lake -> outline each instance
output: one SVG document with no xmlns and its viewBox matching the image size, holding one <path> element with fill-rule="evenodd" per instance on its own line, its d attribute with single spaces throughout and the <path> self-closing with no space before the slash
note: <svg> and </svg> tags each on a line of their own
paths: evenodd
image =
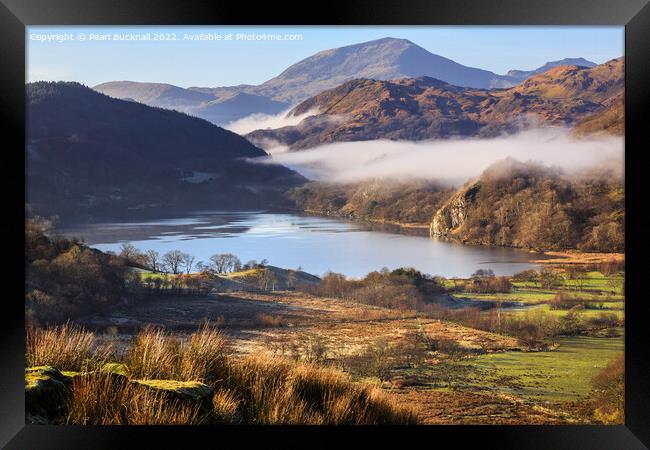
<svg viewBox="0 0 650 450">
<path fill-rule="evenodd" d="M 467 277 L 478 269 L 491 269 L 498 275 L 509 275 L 522 270 L 538 267 L 529 261 L 541 257 L 526 251 L 507 248 L 476 246 L 467 246 L 431 238 L 377 230 L 371 226 L 341 219 L 284 213 L 215 211 L 199 211 L 182 217 L 128 222 L 109 222 L 77 225 L 58 230 L 61 235 L 82 238 L 88 245 L 104 251 L 118 251 L 122 243 L 129 242 L 142 250 L 154 249 L 162 254 L 175 249 L 194 255 L 198 261 L 209 261 L 210 256 L 217 253 L 233 253 L 243 261 L 268 259 L 269 264 L 284 268 L 298 268 L 320 276 L 330 270 L 354 277 L 364 276 L 369 272 L 384 268 L 413 267 L 425 273 L 450 277 Z"/>
</svg>

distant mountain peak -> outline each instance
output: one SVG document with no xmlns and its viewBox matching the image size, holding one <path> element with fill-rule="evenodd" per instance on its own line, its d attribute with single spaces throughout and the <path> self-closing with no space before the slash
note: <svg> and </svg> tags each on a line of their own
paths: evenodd
<svg viewBox="0 0 650 450">
<path fill-rule="evenodd" d="M 532 71 L 511 70 L 507 75 L 499 75 L 487 70 L 465 66 L 445 57 L 435 54 L 407 39 L 387 36 L 382 38 L 323 50 L 299 61 L 288 67 L 275 77 L 259 85 L 242 85 L 219 87 L 194 87 L 186 89 L 164 83 L 111 82 L 99 85 L 94 88 L 115 98 L 129 98 L 148 105 L 177 110 L 223 125 L 255 113 L 276 114 L 319 94 L 355 79 L 364 79 L 385 81 L 398 79 L 426 77 L 463 88 L 491 89 L 512 87 L 532 76 L 559 65 L 575 65 L 592 68 L 595 64 L 580 57 L 548 62 L 543 66 Z"/>
<path fill-rule="evenodd" d="M 561 66 L 575 66 L 591 68 L 597 65 L 597 64 L 581 57 L 575 58 L 566 58 L 559 60 L 546 62 L 545 64 L 533 70 L 526 71 L 522 70 L 511 70 L 507 72 L 507 76 L 513 77 L 519 79 L 520 81 L 531 76 L 545 72 L 553 68 Z"/>
</svg>

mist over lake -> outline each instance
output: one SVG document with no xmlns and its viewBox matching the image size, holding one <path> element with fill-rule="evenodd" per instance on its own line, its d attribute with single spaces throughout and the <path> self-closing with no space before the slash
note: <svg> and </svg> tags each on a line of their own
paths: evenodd
<svg viewBox="0 0 650 450">
<path fill-rule="evenodd" d="M 537 266 L 528 261 L 540 257 L 524 250 L 481 246 L 466 246 L 430 238 L 383 231 L 374 231 L 367 225 L 338 219 L 282 213 L 203 211 L 176 218 L 126 222 L 111 222 L 80 225 L 60 230 L 61 234 L 82 238 L 91 246 L 101 250 L 118 252 L 122 243 L 129 242 L 144 251 L 153 249 L 161 253 L 176 249 L 196 256 L 199 261 L 207 261 L 214 253 L 233 253 L 243 261 L 267 259 L 271 265 L 294 269 L 299 267 L 310 273 L 321 275 L 330 270 L 353 277 L 361 277 L 372 271 L 387 268 L 413 267 L 425 273 L 450 277 L 468 277 L 477 269 L 491 269 L 498 275 L 508 275 Z"/>
</svg>

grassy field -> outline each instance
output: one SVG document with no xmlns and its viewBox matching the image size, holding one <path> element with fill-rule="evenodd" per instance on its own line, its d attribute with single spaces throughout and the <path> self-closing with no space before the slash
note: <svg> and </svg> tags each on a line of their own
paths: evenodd
<svg viewBox="0 0 650 450">
<path fill-rule="evenodd" d="M 423 423 L 510 424 L 583 423 L 589 420 L 575 411 L 575 402 L 584 402 L 593 391 L 593 378 L 623 350 L 623 329 L 614 330 L 609 327 L 622 325 L 624 318 L 623 272 L 609 276 L 593 270 L 582 274 L 582 280 L 570 280 L 566 273 L 554 289 L 542 288 L 539 282 L 514 281 L 512 292 L 483 294 L 461 290 L 467 280 L 445 280 L 453 296 L 487 301 L 522 302 L 521 307 L 505 307 L 500 311 L 515 323 L 522 318 L 534 324 L 538 315 L 555 316 L 562 320 L 570 314 L 568 309 L 552 309 L 551 303 L 558 293 L 585 301 L 587 306 L 571 313 L 580 325 L 579 336 L 553 335 L 549 346 L 532 346 L 514 332 L 493 333 L 494 328 L 418 310 L 371 305 L 344 298 L 333 298 L 294 290 L 215 292 L 190 297 L 152 296 L 147 301 L 122 306 L 105 315 L 87 318 L 85 325 L 99 331 L 98 340 L 109 342 L 117 349 L 128 347 L 135 334 L 147 323 L 163 327 L 182 339 L 207 320 L 222 331 L 228 351 L 236 360 L 262 353 L 299 362 L 330 367 L 345 372 L 354 384 L 378 386 L 399 403 L 414 407 Z M 260 269 L 235 273 L 223 278 L 256 286 Z M 285 270 L 271 267 L 278 284 L 286 284 Z M 142 280 L 174 276 L 142 272 Z M 604 325 L 601 316 L 613 314 L 619 319 Z M 489 317 L 490 310 L 480 313 L 480 317 Z M 294 272 L 309 281 L 308 274 Z"/>
<path fill-rule="evenodd" d="M 454 295 L 460 298 L 470 298 L 478 300 L 501 301 L 521 302 L 529 304 L 537 304 L 551 301 L 559 291 L 569 297 L 578 298 L 583 298 L 598 304 L 603 303 L 610 307 L 621 308 L 624 297 L 622 290 L 624 282 L 624 274 L 618 274 L 606 276 L 599 272 L 592 271 L 586 273 L 580 281 L 572 280 L 564 277 L 556 288 L 550 289 L 541 287 L 540 282 L 520 281 L 513 281 L 513 291 L 508 293 L 494 293 L 454 292 Z M 456 286 L 453 280 L 445 280 L 445 287 L 452 289 Z"/>
<path fill-rule="evenodd" d="M 612 338 L 603 338 L 579 336 L 562 338 L 558 349 L 550 352 L 511 352 L 484 354 L 470 360 L 453 361 L 445 364 L 458 367 L 441 367 L 439 371 L 454 374 L 450 380 L 455 389 L 475 391 L 485 390 L 515 395 L 531 400 L 555 402 L 560 401 L 575 401 L 588 396 L 592 388 L 591 380 L 612 360 L 624 350 L 624 337 Z"/>
<path fill-rule="evenodd" d="M 529 352 L 513 337 L 487 332 L 450 322 L 417 316 L 414 311 L 403 311 L 356 303 L 342 299 L 326 298 L 297 292 L 281 291 L 277 292 L 237 292 L 186 298 L 163 297 L 141 304 L 124 306 L 108 315 L 89 319 L 87 325 L 100 329 L 116 329 L 116 333 L 99 335 L 98 339 L 111 342 L 119 349 L 121 341 L 126 345 L 144 324 L 154 324 L 181 335 L 195 329 L 205 319 L 219 326 L 226 338 L 229 351 L 241 358 L 261 352 L 305 362 L 314 362 L 346 371 L 355 383 L 378 385 L 397 400 L 418 410 L 424 423 L 580 423 L 581 419 L 565 411 L 564 405 L 590 393 L 592 376 L 622 350 L 622 338 L 560 338 L 558 350 L 546 352 Z M 583 310 L 584 315 L 600 311 Z M 567 311 L 553 311 L 565 315 Z"/>
</svg>

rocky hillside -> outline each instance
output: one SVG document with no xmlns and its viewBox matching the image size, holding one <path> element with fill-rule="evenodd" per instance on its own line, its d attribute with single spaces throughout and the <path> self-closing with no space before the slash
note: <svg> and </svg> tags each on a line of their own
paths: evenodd
<svg viewBox="0 0 650 450">
<path fill-rule="evenodd" d="M 622 180 L 606 171 L 582 177 L 568 177 L 559 172 L 532 163 L 526 164 L 509 159 L 494 164 L 486 170 L 478 180 L 468 183 L 451 196 L 433 216 L 429 233 L 434 237 L 445 237 L 471 244 L 510 246 L 538 249 L 559 249 L 576 248 L 587 251 L 624 252 L 624 189 Z"/>
<path fill-rule="evenodd" d="M 246 158 L 260 157 L 267 154 L 238 135 L 199 119 L 175 112 L 111 98 L 76 83 L 39 83 L 27 84 L 28 135 L 27 200 L 33 213 L 43 215 L 75 216 L 79 215 L 180 207 L 264 207 L 281 200 L 281 193 L 286 189 L 304 182 L 303 178 L 285 167 L 274 165 L 260 165 L 247 162 Z"/>
<path fill-rule="evenodd" d="M 625 226 L 624 187 L 621 175 L 604 168 L 569 175 L 559 170 L 533 163 L 522 163 L 510 158 L 493 164 L 479 177 L 456 189 L 423 181 L 370 180 L 363 182 L 347 184 L 313 182 L 291 190 L 291 198 L 300 209 L 319 214 L 403 226 L 404 231 L 427 226 L 432 237 L 449 239 L 467 244 L 517 247 L 543 250 L 578 249 L 586 251 L 619 252 L 624 251 L 624 230 Z"/>
<path fill-rule="evenodd" d="M 435 212 L 453 192 L 451 188 L 446 188 L 435 183 L 424 181 L 403 181 L 378 179 L 356 183 L 344 184 L 313 182 L 291 190 L 291 197 L 300 209 L 325 215 L 378 222 L 414 226 L 428 224 Z"/>
<path fill-rule="evenodd" d="M 621 130 L 615 123 L 622 123 L 620 102 L 624 89 L 624 60 L 620 58 L 591 68 L 572 66 L 560 66 L 529 78 L 517 86 L 507 89 L 488 90 L 458 87 L 429 77 L 410 78 L 388 81 L 361 79 L 351 81 L 306 100 L 291 111 L 289 115 L 297 116 L 316 109 L 319 113 L 306 118 L 296 125 L 272 130 L 257 130 L 247 136 L 251 141 L 264 145 L 269 142 L 281 143 L 294 151 L 332 142 L 384 139 L 403 140 L 419 140 L 460 136 L 492 136 L 517 130 L 531 123 L 544 126 L 573 126 L 586 121 L 591 125 L 582 125 L 581 129 L 589 132 L 602 131 L 598 128 L 601 123 L 605 131 L 617 133 Z"/>
</svg>

